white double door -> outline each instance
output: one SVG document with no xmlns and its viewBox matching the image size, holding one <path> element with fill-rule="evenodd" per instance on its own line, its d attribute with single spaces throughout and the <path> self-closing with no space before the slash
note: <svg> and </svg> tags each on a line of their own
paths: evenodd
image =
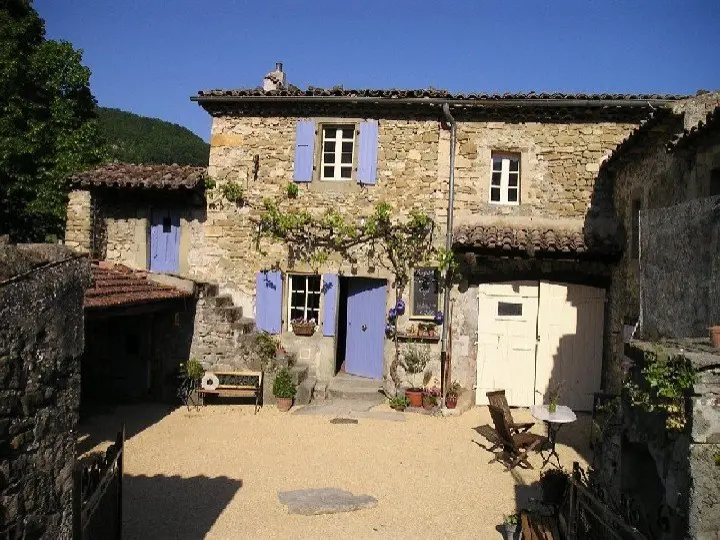
<svg viewBox="0 0 720 540">
<path fill-rule="evenodd" d="M 531 281 L 481 284 L 479 290 L 477 381 L 477 404 L 487 404 L 486 391 L 504 388 L 510 406 L 528 406 L 543 402 L 547 390 L 561 383 L 560 402 L 576 410 L 592 410 L 592 393 L 600 390 L 602 362 L 605 293 L 603 289 L 580 285 Z"/>
</svg>

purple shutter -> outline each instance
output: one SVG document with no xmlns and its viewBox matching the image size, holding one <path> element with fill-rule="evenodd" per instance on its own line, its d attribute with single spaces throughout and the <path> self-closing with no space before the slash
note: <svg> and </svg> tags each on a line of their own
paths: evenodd
<svg viewBox="0 0 720 540">
<path fill-rule="evenodd" d="M 339 284 L 338 275 L 332 274 L 323 274 L 322 279 L 323 283 L 322 287 L 323 299 L 323 336 L 334 336 L 336 332 L 336 326 L 337 322 L 336 311 Z"/>
<path fill-rule="evenodd" d="M 358 147 L 359 152 L 357 178 L 357 182 L 361 184 L 376 185 L 377 165 L 378 127 L 378 120 L 369 120 L 360 122 L 360 130 Z"/>
<path fill-rule="evenodd" d="M 313 165 L 315 132 L 315 122 L 311 120 L 298 120 L 296 126 L 296 140 L 294 164 L 294 173 L 293 180 L 300 183 L 311 182 L 313 174 Z"/>
<path fill-rule="evenodd" d="M 280 334 L 282 326 L 282 273 L 279 271 L 261 271 L 256 274 L 256 326 L 259 330 L 267 332 L 271 334 Z"/>
</svg>

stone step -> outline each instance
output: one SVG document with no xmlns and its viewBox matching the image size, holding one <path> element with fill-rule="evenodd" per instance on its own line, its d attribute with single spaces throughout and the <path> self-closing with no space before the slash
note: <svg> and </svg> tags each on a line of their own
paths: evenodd
<svg viewBox="0 0 720 540">
<path fill-rule="evenodd" d="M 233 307 L 233 302 L 232 297 L 228 294 L 222 294 L 220 295 L 206 298 L 206 302 L 209 306 L 222 307 Z"/>
<path fill-rule="evenodd" d="M 371 401 L 385 396 L 382 390 L 382 381 L 350 375 L 344 373 L 340 373 L 328 382 L 327 391 L 327 399 L 354 399 L 364 401 Z"/>
<path fill-rule="evenodd" d="M 214 297 L 219 295 L 219 285 L 216 283 L 200 283 L 199 286 L 199 290 L 202 295 L 206 298 Z"/>
<path fill-rule="evenodd" d="M 240 321 L 243 317 L 243 308 L 240 306 L 232 306 L 228 307 L 220 307 L 215 310 L 227 321 L 232 323 Z"/>
<path fill-rule="evenodd" d="M 255 320 L 247 317 L 242 317 L 241 319 L 232 323 L 231 326 L 232 329 L 239 332 L 239 334 L 243 335 L 250 334 L 255 330 Z"/>
<path fill-rule="evenodd" d="M 295 398 L 295 405 L 305 405 L 311 402 L 313 398 L 313 394 L 316 382 L 315 377 L 309 376 L 299 384 L 297 388 L 297 392 Z"/>
<path fill-rule="evenodd" d="M 327 397 L 327 391 L 328 381 L 317 381 L 314 388 L 313 394 L 312 401 L 316 402 L 319 401 L 325 401 Z"/>
</svg>

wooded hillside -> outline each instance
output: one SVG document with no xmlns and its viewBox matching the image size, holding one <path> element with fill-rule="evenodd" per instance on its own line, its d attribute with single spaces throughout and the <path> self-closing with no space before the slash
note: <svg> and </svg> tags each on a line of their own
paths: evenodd
<svg viewBox="0 0 720 540">
<path fill-rule="evenodd" d="M 187 128 L 158 119 L 140 116 L 132 113 L 112 108 L 98 107 L 97 111 L 101 134 L 107 144 L 106 150 L 108 160 L 131 163 L 145 163 L 184 164 L 202 166 L 208 166 L 209 145 Z"/>
</svg>

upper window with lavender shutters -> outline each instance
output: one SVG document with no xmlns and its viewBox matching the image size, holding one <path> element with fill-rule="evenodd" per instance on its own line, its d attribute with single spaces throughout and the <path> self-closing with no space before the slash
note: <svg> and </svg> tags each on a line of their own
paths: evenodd
<svg viewBox="0 0 720 540">
<path fill-rule="evenodd" d="M 491 173 L 489 195 L 489 202 L 493 204 L 516 205 L 520 204 L 520 183 L 521 179 L 520 166 L 520 154 L 493 152 L 491 160 Z"/>
<path fill-rule="evenodd" d="M 353 123 L 344 125 L 322 125 L 322 147 L 320 179 L 327 181 L 349 181 L 353 176 L 356 140 L 355 136 L 356 127 Z"/>
</svg>

